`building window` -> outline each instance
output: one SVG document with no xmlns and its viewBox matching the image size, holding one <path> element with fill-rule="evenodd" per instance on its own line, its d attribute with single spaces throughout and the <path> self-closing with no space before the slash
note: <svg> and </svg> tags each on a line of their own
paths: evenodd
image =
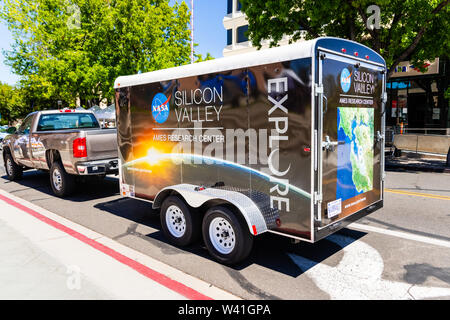
<svg viewBox="0 0 450 320">
<path fill-rule="evenodd" d="M 248 30 L 248 25 L 244 25 L 237 28 L 237 43 L 240 43 L 248 41 L 248 37 L 247 37 L 246 33 Z"/>
<path fill-rule="evenodd" d="M 240 1 L 237 1 L 237 11 L 241 11 L 241 9 L 242 5 L 241 5 Z"/>
<path fill-rule="evenodd" d="M 233 0 L 227 0 L 227 14 L 231 14 L 233 11 Z"/>
<path fill-rule="evenodd" d="M 232 29 L 228 29 L 227 32 L 227 45 L 231 45 L 232 43 L 232 37 L 233 31 Z"/>
</svg>

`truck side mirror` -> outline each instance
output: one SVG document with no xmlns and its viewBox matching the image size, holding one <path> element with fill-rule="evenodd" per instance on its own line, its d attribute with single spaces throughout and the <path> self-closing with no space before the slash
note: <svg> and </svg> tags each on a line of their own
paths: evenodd
<svg viewBox="0 0 450 320">
<path fill-rule="evenodd" d="M 16 127 L 10 127 L 5 131 L 9 134 L 12 134 L 16 133 L 17 129 Z"/>
</svg>

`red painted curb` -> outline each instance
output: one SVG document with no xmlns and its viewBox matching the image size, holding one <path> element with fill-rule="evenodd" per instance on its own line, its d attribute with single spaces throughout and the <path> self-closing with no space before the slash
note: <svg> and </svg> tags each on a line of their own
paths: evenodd
<svg viewBox="0 0 450 320">
<path fill-rule="evenodd" d="M 158 272 L 136 261 L 131 259 L 116 251 L 94 240 L 89 238 L 82 234 L 61 224 L 15 201 L 7 197 L 0 194 L 0 199 L 13 206 L 27 213 L 53 227 L 68 234 L 120 262 L 126 265 L 150 279 L 174 291 L 191 300 L 214 300 L 211 298 L 202 294 L 195 290 Z"/>
</svg>

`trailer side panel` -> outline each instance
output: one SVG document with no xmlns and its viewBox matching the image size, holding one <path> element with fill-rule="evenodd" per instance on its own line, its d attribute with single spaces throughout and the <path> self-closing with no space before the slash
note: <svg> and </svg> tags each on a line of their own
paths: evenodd
<svg viewBox="0 0 450 320">
<path fill-rule="evenodd" d="M 311 139 L 311 58 L 300 59 L 189 77 L 116 89 L 116 98 L 121 166 L 121 184 L 122 194 L 152 201 L 160 190 L 171 185 L 187 184 L 224 189 L 241 193 L 252 199 L 263 215 L 268 228 L 310 240 Z"/>
</svg>

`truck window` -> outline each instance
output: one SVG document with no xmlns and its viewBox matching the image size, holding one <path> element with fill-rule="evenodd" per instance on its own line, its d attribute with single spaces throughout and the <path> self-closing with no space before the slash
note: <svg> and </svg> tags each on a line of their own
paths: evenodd
<svg viewBox="0 0 450 320">
<path fill-rule="evenodd" d="M 97 120 L 93 114 L 87 113 L 64 113 L 60 114 L 45 114 L 41 115 L 38 125 L 37 130 L 40 131 L 64 130 L 71 129 L 98 128 L 100 128 L 99 124 Z"/>
<path fill-rule="evenodd" d="M 32 115 L 28 115 L 30 116 L 26 117 L 19 128 L 17 133 L 22 134 L 29 134 L 33 117 Z"/>
</svg>

